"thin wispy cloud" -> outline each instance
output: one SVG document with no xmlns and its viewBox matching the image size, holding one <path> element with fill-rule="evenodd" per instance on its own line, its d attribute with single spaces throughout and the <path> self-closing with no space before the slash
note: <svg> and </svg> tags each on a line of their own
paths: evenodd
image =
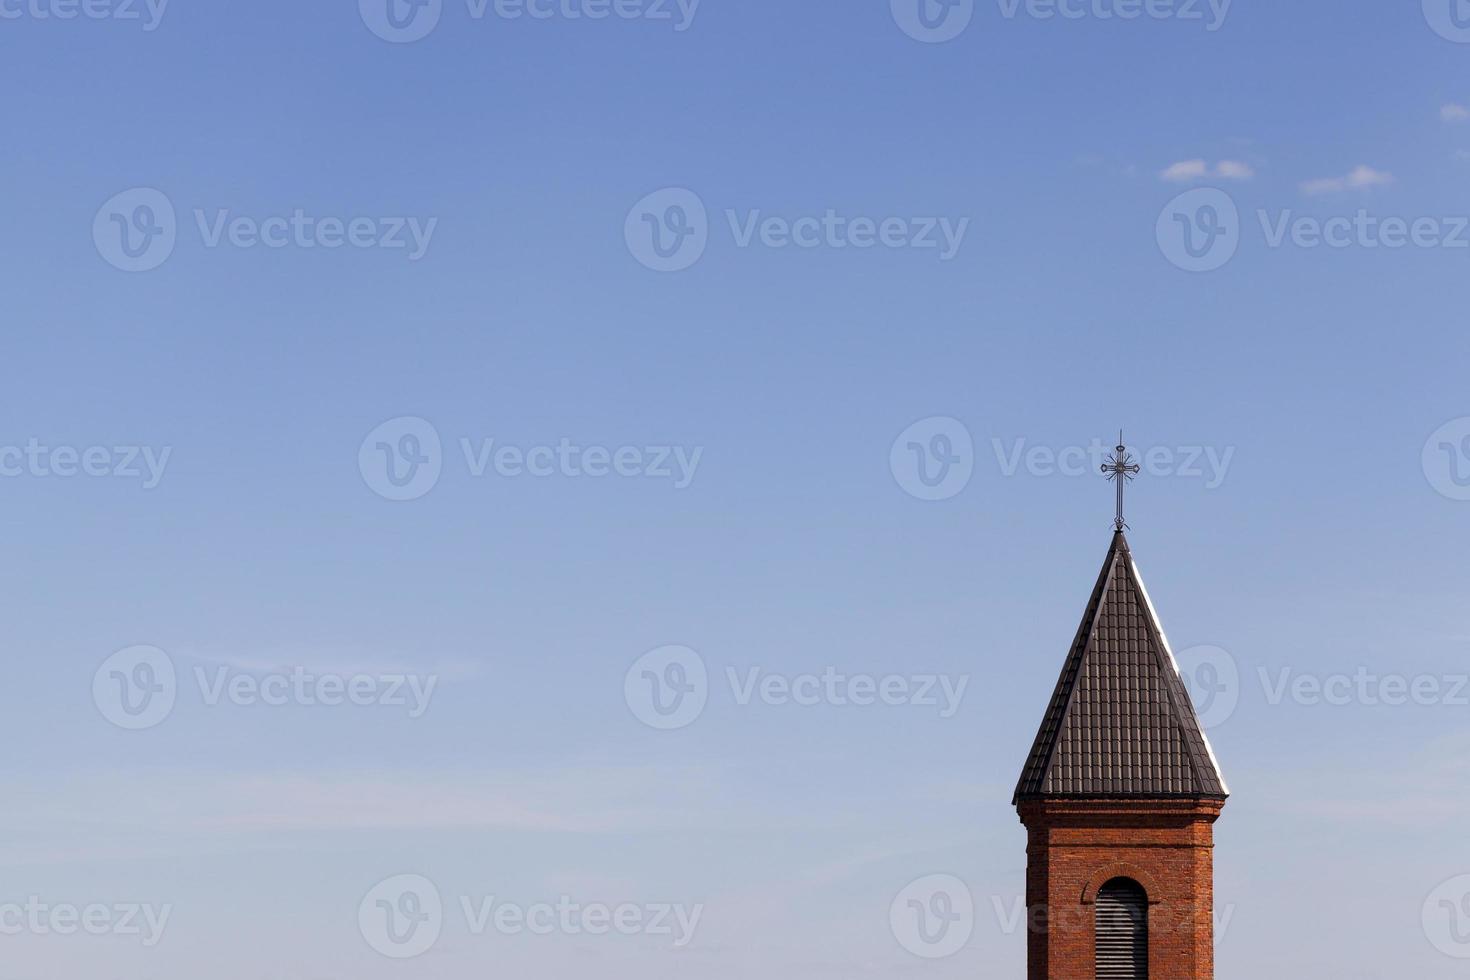
<svg viewBox="0 0 1470 980">
<path fill-rule="evenodd" d="M 241 672 L 254 674 L 301 669 L 312 673 L 342 676 L 364 675 L 425 674 L 461 679 L 481 675 L 485 669 L 481 663 L 465 656 L 444 656 L 372 651 L 346 646 L 303 646 L 292 647 L 209 650 L 187 649 L 176 651 L 178 662 L 230 668 Z"/>
<path fill-rule="evenodd" d="M 1441 118 L 1446 122 L 1456 123 L 1463 122 L 1470 120 L 1470 108 L 1457 104 L 1452 103 L 1444 105 L 1441 109 Z"/>
<path fill-rule="evenodd" d="M 1334 193 L 1386 185 L 1394 182 L 1395 178 L 1391 173 L 1380 171 L 1366 165 L 1359 165 L 1346 175 L 1339 177 L 1319 178 L 1303 182 L 1300 189 L 1305 193 L 1311 195 Z"/>
<path fill-rule="evenodd" d="M 258 846 L 284 834 L 366 832 L 527 832 L 578 834 L 642 833 L 700 829 L 712 832 L 825 831 L 861 824 L 849 807 L 815 807 L 787 799 L 763 799 L 746 776 L 715 765 L 581 765 L 542 770 L 522 769 L 383 770 L 366 773 L 283 771 L 226 772 L 168 768 L 84 773 L 12 784 L 12 804 L 0 818 L 0 835 L 25 847 L 0 849 L 0 858 L 58 863 L 163 853 Z"/>
<path fill-rule="evenodd" d="M 1136 163 L 1123 160 L 1117 157 L 1097 152 L 1087 152 L 1079 155 L 1075 158 L 1074 165 L 1080 168 L 1091 171 L 1099 171 L 1130 178 L 1136 177 L 1141 170 Z"/>
<path fill-rule="evenodd" d="M 1357 787 L 1351 771 L 1318 771 L 1309 777 L 1297 772 L 1291 776 L 1291 792 L 1285 791 L 1285 780 L 1277 780 L 1282 793 L 1272 798 L 1272 808 L 1310 819 L 1330 819 L 1338 826 L 1364 825 L 1370 828 L 1378 826 L 1427 832 L 1462 825 L 1470 800 L 1470 735 L 1458 733 L 1436 740 L 1416 752 L 1381 761 L 1372 787 L 1356 792 L 1344 792 L 1344 788 Z"/>
<path fill-rule="evenodd" d="M 1255 171 L 1248 163 L 1232 160 L 1223 160 L 1211 166 L 1204 158 L 1175 162 L 1160 173 L 1160 178 L 1166 182 L 1183 183 L 1212 178 L 1228 180 L 1247 180 L 1255 177 Z"/>
</svg>

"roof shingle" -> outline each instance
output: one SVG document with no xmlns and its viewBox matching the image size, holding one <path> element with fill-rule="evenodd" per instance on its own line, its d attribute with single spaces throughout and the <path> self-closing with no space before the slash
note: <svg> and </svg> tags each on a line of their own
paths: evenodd
<svg viewBox="0 0 1470 980">
<path fill-rule="evenodd" d="M 1228 792 L 1121 531 L 1114 538 L 1042 724 L 1021 776 L 1013 802 L 1047 797 L 1225 797 Z"/>
</svg>

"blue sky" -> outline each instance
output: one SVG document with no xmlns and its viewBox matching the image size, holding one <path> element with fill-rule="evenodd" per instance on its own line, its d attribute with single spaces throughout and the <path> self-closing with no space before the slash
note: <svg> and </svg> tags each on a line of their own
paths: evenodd
<svg viewBox="0 0 1470 980">
<path fill-rule="evenodd" d="M 446 0 L 407 42 L 366 2 L 98 4 L 71 20 L 65 0 L 0 1 L 6 384 L 0 390 L 7 664 L 0 722 L 11 746 L 0 849 L 0 928 L 34 905 L 169 910 L 156 942 L 111 925 L 98 937 L 27 926 L 5 933 L 4 977 L 152 978 L 577 976 L 738 978 L 1021 976 L 1025 935 L 1007 923 L 1023 884 L 1024 840 L 1009 795 L 1107 545 L 1113 499 L 1093 464 L 1123 426 L 1134 452 L 1156 454 L 1128 495 L 1133 549 L 1186 672 L 1207 663 L 1229 688 L 1210 734 L 1235 795 L 1218 827 L 1219 976 L 1459 977 L 1470 949 L 1465 582 L 1470 436 L 1463 309 L 1470 298 L 1470 54 L 1445 4 L 1180 3 L 1125 21 L 1116 3 L 960 6 L 948 42 L 919 27 L 917 4 L 705 0 L 690 6 L 560 2 L 542 19 Z M 523 911 L 539 903 L 703 909 L 693 938 L 481 929 L 464 913 L 489 897 Z M 969 934 L 949 956 L 916 955 L 889 913 L 912 882 L 956 879 L 975 905 Z M 444 906 L 436 939 L 415 957 L 382 956 L 370 920 L 401 874 L 431 881 Z M 671 722 L 638 699 L 647 672 L 698 686 L 704 709 Z M 140 663 L 174 671 L 161 718 L 117 714 Z M 853 678 L 895 682 L 893 703 L 850 704 Z M 341 684 L 371 703 L 332 705 L 291 685 Z M 649 228 L 684 243 L 661 272 Z M 1209 244 L 1192 272 L 1182 234 Z M 1389 676 L 1426 694 L 1398 705 Z"/>
</svg>

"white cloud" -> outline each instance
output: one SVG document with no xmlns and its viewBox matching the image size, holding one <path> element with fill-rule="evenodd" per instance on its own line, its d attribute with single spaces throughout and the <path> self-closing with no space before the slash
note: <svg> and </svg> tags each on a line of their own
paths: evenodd
<svg viewBox="0 0 1470 980">
<path fill-rule="evenodd" d="M 1254 169 L 1244 162 L 1225 160 L 1216 165 L 1216 176 L 1226 179 L 1232 179 L 1245 180 L 1253 178 L 1255 174 Z"/>
<path fill-rule="evenodd" d="M 1205 160 L 1199 159 L 1178 162 L 1165 169 L 1160 175 L 1163 180 L 1171 182 L 1184 182 L 1205 177 L 1208 173 L 1208 166 Z"/>
<path fill-rule="evenodd" d="M 1183 183 L 1212 177 L 1230 180 L 1246 180 L 1255 177 L 1255 171 L 1247 163 L 1231 160 L 1220 161 L 1212 168 L 1207 161 L 1200 159 L 1193 159 L 1174 163 L 1160 173 L 1161 179 L 1168 182 Z"/>
<path fill-rule="evenodd" d="M 1301 184 L 1302 192 L 1313 195 L 1339 192 L 1355 189 L 1362 189 L 1389 184 L 1395 180 L 1392 174 L 1364 165 L 1360 165 L 1343 177 L 1320 178 L 1306 181 Z"/>
<path fill-rule="evenodd" d="M 1447 122 L 1461 122 L 1470 120 L 1470 109 L 1458 104 L 1445 104 L 1441 110 L 1441 118 Z"/>
</svg>

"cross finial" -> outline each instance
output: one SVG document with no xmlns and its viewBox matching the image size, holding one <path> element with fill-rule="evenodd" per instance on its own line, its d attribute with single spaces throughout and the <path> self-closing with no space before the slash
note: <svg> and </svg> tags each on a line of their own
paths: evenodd
<svg viewBox="0 0 1470 980">
<path fill-rule="evenodd" d="M 1116 505 L 1115 530 L 1121 533 L 1127 526 L 1124 517 L 1123 499 L 1125 485 L 1132 480 L 1140 471 L 1141 467 L 1133 461 L 1133 457 L 1128 453 L 1124 444 L 1123 434 L 1120 429 L 1119 443 L 1114 452 L 1101 467 L 1101 471 L 1108 475 L 1108 479 L 1116 483 Z"/>
</svg>

